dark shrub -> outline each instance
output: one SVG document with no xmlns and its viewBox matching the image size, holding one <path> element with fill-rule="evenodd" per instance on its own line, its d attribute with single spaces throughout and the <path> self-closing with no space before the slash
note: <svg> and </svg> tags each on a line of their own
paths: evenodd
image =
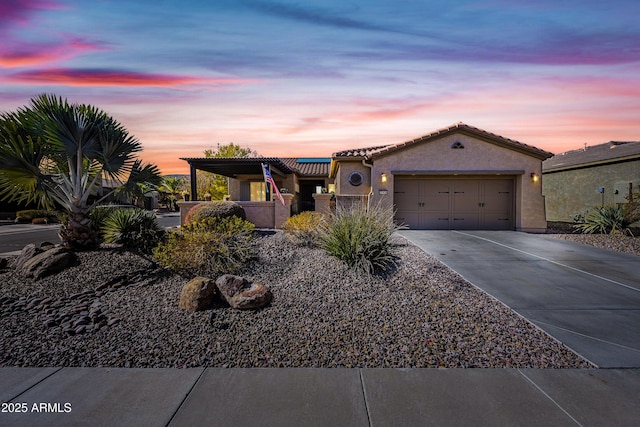
<svg viewBox="0 0 640 427">
<path fill-rule="evenodd" d="M 321 229 L 321 225 L 325 222 L 325 216 L 319 213 L 311 211 L 307 211 L 288 218 L 282 227 L 285 232 L 293 237 L 297 243 L 303 246 L 313 246 L 318 242 Z"/>
<path fill-rule="evenodd" d="M 234 216 L 244 220 L 246 219 L 246 214 L 242 206 L 236 203 L 228 201 L 213 201 L 209 202 L 203 202 L 193 207 L 187 214 L 185 220 L 185 224 L 189 224 L 201 221 L 202 220 L 210 218 L 226 218 Z"/>
<path fill-rule="evenodd" d="M 166 241 L 157 246 L 153 254 L 160 264 L 182 274 L 189 275 L 209 275 L 213 277 L 225 273 L 232 273 L 240 269 L 245 263 L 256 255 L 253 237 L 254 224 L 235 216 L 223 218 L 208 218 L 183 227 L 181 231 L 172 232 L 168 234 Z"/>
<path fill-rule="evenodd" d="M 163 238 L 165 233 L 163 228 L 158 224 L 156 216 L 153 212 L 140 209 L 115 209 L 105 218 L 100 230 L 104 239 L 108 243 L 113 243 L 122 244 L 125 249 L 146 254 L 150 254 L 153 250 Z"/>
</svg>

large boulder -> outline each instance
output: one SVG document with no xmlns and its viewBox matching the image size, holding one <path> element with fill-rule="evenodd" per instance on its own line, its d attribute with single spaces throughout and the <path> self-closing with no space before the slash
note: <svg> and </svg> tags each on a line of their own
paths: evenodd
<svg viewBox="0 0 640 427">
<path fill-rule="evenodd" d="M 254 309 L 262 307 L 270 303 L 272 299 L 272 294 L 270 290 L 266 285 L 258 283 L 251 283 L 242 277 L 229 274 L 225 274 L 217 279 L 215 283 L 221 294 L 231 307 L 242 310 Z"/>
<path fill-rule="evenodd" d="M 216 295 L 216 287 L 213 279 L 202 277 L 196 277 L 187 283 L 183 288 L 180 296 L 179 305 L 180 308 L 190 312 L 194 312 L 209 309 L 213 304 L 214 299 Z"/>
<path fill-rule="evenodd" d="M 74 262 L 74 256 L 70 251 L 63 247 L 57 246 L 40 253 L 24 263 L 22 270 L 23 274 L 27 277 L 31 277 L 38 279 L 62 270 Z"/>
</svg>

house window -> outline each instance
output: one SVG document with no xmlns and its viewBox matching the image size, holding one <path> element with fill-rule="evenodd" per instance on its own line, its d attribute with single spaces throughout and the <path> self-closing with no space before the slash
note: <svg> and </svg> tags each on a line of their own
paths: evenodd
<svg viewBox="0 0 640 427">
<path fill-rule="evenodd" d="M 361 172 L 355 171 L 351 172 L 348 178 L 349 183 L 354 186 L 358 186 L 362 184 L 364 181 L 364 176 Z"/>
<path fill-rule="evenodd" d="M 457 141 L 451 145 L 452 150 L 453 149 L 463 149 L 465 148 L 463 144 L 461 142 Z"/>
<path fill-rule="evenodd" d="M 266 191 L 265 182 L 261 181 L 256 182 L 250 182 L 250 201 L 266 201 Z"/>
</svg>

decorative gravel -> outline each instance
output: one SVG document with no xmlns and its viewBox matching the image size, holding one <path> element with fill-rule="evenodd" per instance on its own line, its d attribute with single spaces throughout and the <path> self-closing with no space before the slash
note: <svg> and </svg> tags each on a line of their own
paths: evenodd
<svg viewBox="0 0 640 427">
<path fill-rule="evenodd" d="M 0 366 L 187 367 L 204 366 L 227 367 L 475 367 L 588 368 L 592 365 L 497 301 L 476 288 L 433 258 L 399 237 L 394 240 L 398 268 L 383 277 L 359 276 L 319 249 L 295 247 L 281 232 L 259 238 L 259 257 L 239 274 L 250 280 L 262 282 L 271 287 L 274 297 L 270 306 L 256 311 L 239 311 L 223 306 L 189 315 L 177 307 L 181 288 L 188 280 L 155 267 L 151 261 L 136 255 L 109 250 L 78 254 L 78 265 L 38 281 L 23 278 L 12 270 L 0 270 Z"/>
<path fill-rule="evenodd" d="M 547 235 L 555 238 L 573 241 L 619 252 L 632 254 L 640 256 L 640 237 L 635 237 L 624 235 L 592 234 L 562 234 L 549 234 Z"/>
</svg>

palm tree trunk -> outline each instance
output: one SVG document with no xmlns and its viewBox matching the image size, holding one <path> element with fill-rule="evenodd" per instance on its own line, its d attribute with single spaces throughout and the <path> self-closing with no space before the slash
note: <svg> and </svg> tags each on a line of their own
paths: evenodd
<svg viewBox="0 0 640 427">
<path fill-rule="evenodd" d="M 68 214 L 66 223 L 61 226 L 60 231 L 60 237 L 64 246 L 73 249 L 80 250 L 95 249 L 99 244 L 99 235 L 98 231 L 94 229 L 92 222 L 89 216 L 90 211 L 89 207 L 73 204 L 71 209 Z"/>
</svg>

